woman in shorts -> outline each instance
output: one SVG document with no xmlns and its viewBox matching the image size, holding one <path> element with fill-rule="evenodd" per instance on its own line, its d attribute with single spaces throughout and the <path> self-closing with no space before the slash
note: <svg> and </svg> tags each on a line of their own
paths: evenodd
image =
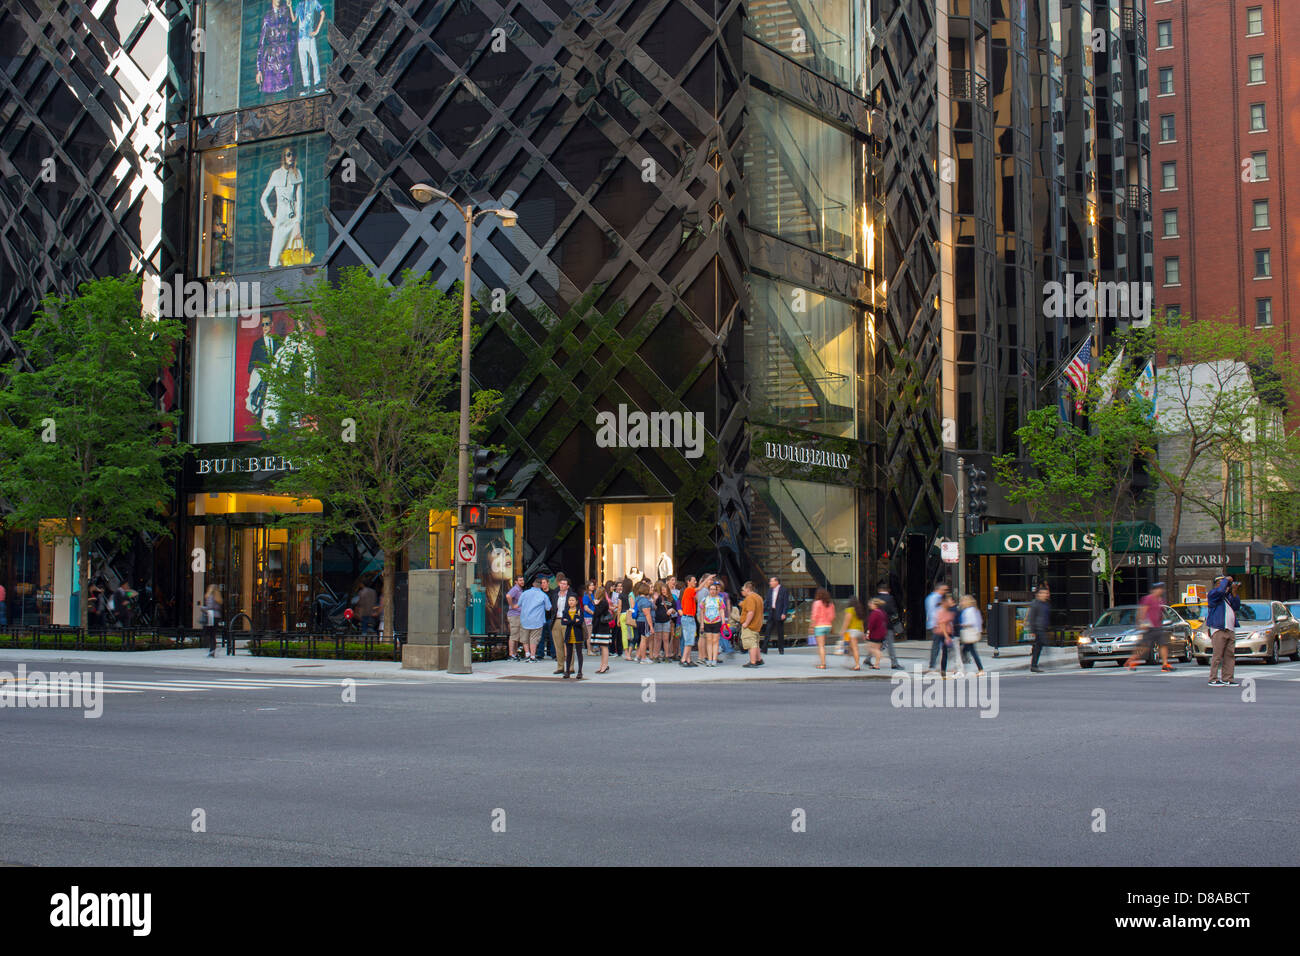
<svg viewBox="0 0 1300 956">
<path fill-rule="evenodd" d="M 811 622 L 813 633 L 819 653 L 819 662 L 816 669 L 826 669 L 825 657 L 826 653 L 826 642 L 830 635 L 834 621 L 835 607 L 830 593 L 824 589 L 818 589 L 815 594 L 811 612 Z"/>
<path fill-rule="evenodd" d="M 854 660 L 852 670 L 859 671 L 861 662 L 859 653 L 858 642 L 864 637 L 864 618 L 867 616 L 859 597 L 853 597 L 845 609 L 842 629 L 843 643 L 847 645 L 851 652 Z"/>
<path fill-rule="evenodd" d="M 708 593 L 700 602 L 700 611 L 703 623 L 703 665 L 707 667 L 717 666 L 722 626 L 725 615 L 725 604 L 720 595 L 719 583 L 715 580 L 710 582 Z"/>
<path fill-rule="evenodd" d="M 670 652 L 671 634 L 677 613 L 676 605 L 667 582 L 660 582 L 657 586 L 657 594 L 654 600 L 654 626 L 655 636 L 651 652 L 655 657 L 657 663 L 663 663 Z"/>
</svg>

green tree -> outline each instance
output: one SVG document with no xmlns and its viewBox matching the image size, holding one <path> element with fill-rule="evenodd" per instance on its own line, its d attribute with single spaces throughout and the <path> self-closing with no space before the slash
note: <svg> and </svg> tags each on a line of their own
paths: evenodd
<svg viewBox="0 0 1300 956">
<path fill-rule="evenodd" d="M 1265 407 L 1285 405 L 1287 391 L 1295 392 L 1296 378 L 1290 362 L 1278 362 L 1279 344 L 1275 331 L 1241 328 L 1232 315 L 1210 322 L 1192 322 L 1188 317 L 1160 315 L 1146 328 L 1134 330 L 1124 341 L 1131 354 L 1161 356 L 1164 366 L 1158 373 L 1158 421 L 1155 441 L 1148 456 L 1149 471 L 1171 503 L 1171 517 L 1166 539 L 1168 569 L 1177 569 L 1177 546 L 1185 510 L 1202 511 L 1219 524 L 1224 539 L 1229 515 L 1226 484 L 1220 478 L 1223 463 L 1229 460 L 1266 462 L 1281 453 L 1283 436 L 1268 423 Z"/>
<path fill-rule="evenodd" d="M 1063 421 L 1055 404 L 1032 411 L 1016 433 L 1027 459 L 1022 460 L 1010 454 L 994 458 L 994 468 L 1011 504 L 1025 504 L 1033 518 L 1044 512 L 1084 534 L 1092 535 L 1096 555 L 1094 567 L 1107 583 L 1110 603 L 1114 605 L 1114 588 L 1120 572 L 1114 556 L 1115 535 L 1120 523 L 1136 520 L 1138 509 L 1133 490 L 1134 461 L 1150 452 L 1154 433 L 1147 403 L 1131 394 L 1136 372 L 1108 352 L 1099 367 L 1108 369 L 1115 364 L 1115 373 L 1094 380 L 1083 400 L 1085 417 L 1081 422 Z"/>
<path fill-rule="evenodd" d="M 343 270 L 336 285 L 322 280 L 307 290 L 308 302 L 293 311 L 296 328 L 269 367 L 262 370 L 274 423 L 264 432 L 264 453 L 289 458 L 295 467 L 276 480 L 275 490 L 302 500 L 319 497 L 324 505 L 323 513 L 279 517 L 282 524 L 311 526 L 323 534 L 349 534 L 358 530 L 372 537 L 383 553 L 383 612 L 390 634 L 394 626 L 395 574 L 401 554 L 416 538 L 428 534 L 429 512 L 453 508 L 456 497 L 459 412 L 458 402 L 462 309 L 459 286 L 444 294 L 426 277 L 407 272 L 398 288 L 376 279 L 361 267 Z M 501 399 L 495 390 L 474 391 L 470 408 L 472 434 L 479 438 Z"/>
<path fill-rule="evenodd" d="M 127 276 L 88 281 L 69 299 L 46 298 L 29 328 L 14 337 L 27 362 L 17 357 L 0 370 L 5 383 L 0 398 L 0 491 L 13 508 L 8 524 L 38 531 L 43 540 L 72 539 L 78 555 L 79 625 L 86 627 L 89 560 L 94 545 L 122 546 L 138 531 L 160 532 L 172 492 L 172 473 L 187 446 L 176 442 L 177 412 L 162 412 L 149 391 L 171 360 L 184 328 L 178 321 L 156 319 L 141 312 L 141 278 Z"/>
</svg>

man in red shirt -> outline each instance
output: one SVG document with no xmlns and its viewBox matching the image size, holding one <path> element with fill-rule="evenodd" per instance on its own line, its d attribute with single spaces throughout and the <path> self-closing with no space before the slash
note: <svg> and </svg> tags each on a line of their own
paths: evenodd
<svg viewBox="0 0 1300 956">
<path fill-rule="evenodd" d="M 1159 646 L 1162 662 L 1162 671 L 1170 672 L 1175 669 L 1169 662 L 1169 640 L 1167 630 L 1163 627 L 1164 613 L 1164 585 L 1160 582 L 1156 582 L 1148 595 L 1140 601 L 1138 616 L 1138 623 L 1143 629 L 1143 638 L 1125 664 L 1128 669 L 1135 669 L 1150 650 L 1153 644 Z"/>
<path fill-rule="evenodd" d="M 697 602 L 696 598 L 697 580 L 695 576 L 688 575 L 680 596 L 680 621 L 682 644 L 681 666 L 688 667 L 698 666 L 691 658 L 697 635 Z"/>
</svg>

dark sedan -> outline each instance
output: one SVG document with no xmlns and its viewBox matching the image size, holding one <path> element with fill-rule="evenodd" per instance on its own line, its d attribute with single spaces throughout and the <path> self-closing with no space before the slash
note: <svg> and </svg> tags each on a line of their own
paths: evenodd
<svg viewBox="0 0 1300 956">
<path fill-rule="evenodd" d="M 1118 606 L 1103 612 L 1094 624 L 1085 630 L 1078 639 L 1077 651 L 1080 668 L 1090 668 L 1098 661 L 1114 661 L 1122 665 L 1132 654 L 1144 636 L 1138 622 L 1139 606 Z M 1164 606 L 1162 625 L 1169 636 L 1169 657 L 1187 661 L 1192 659 L 1192 639 L 1193 627 L 1169 606 Z M 1160 659 L 1158 646 L 1153 645 L 1147 655 L 1147 662 L 1157 663 Z"/>
</svg>

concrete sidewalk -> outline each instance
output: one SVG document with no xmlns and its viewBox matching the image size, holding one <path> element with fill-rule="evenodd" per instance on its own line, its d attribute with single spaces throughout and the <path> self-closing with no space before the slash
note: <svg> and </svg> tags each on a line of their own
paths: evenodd
<svg viewBox="0 0 1300 956">
<path fill-rule="evenodd" d="M 6 669 L 5 662 L 27 662 L 29 666 L 68 664 L 83 668 L 97 666 L 123 666 L 173 668 L 204 672 L 213 676 L 251 673 L 433 682 L 506 680 L 511 681 L 561 680 L 551 660 L 536 663 L 497 661 L 475 664 L 470 675 L 451 675 L 441 671 L 404 670 L 398 663 L 379 661 L 343 661 L 249 656 L 242 648 L 235 656 L 218 655 L 209 659 L 205 649 L 124 652 L 0 649 L 0 670 Z M 817 656 L 815 647 L 787 647 L 784 656 L 770 649 L 761 668 L 744 668 L 747 654 L 723 655 L 721 666 L 686 668 L 674 663 L 642 664 L 612 658 L 609 673 L 596 675 L 600 657 L 584 656 L 584 681 L 640 684 L 647 677 L 663 683 L 703 683 L 749 680 L 889 679 L 893 674 L 886 656 L 880 671 L 870 671 L 865 650 L 861 672 L 850 671 L 852 657 L 828 653 L 826 671 L 816 669 Z M 1028 671 L 1030 657 L 1029 646 L 1004 647 L 997 658 L 990 647 L 980 643 L 977 648 L 987 672 L 1012 673 Z M 902 642 L 897 649 L 899 660 L 908 673 L 916 666 L 927 669 L 930 644 L 926 642 Z M 1073 648 L 1047 648 L 1040 663 L 1047 669 L 1077 668 L 1077 657 Z M 967 664 L 967 673 L 974 673 L 973 664 Z M 950 655 L 949 670 L 955 669 Z"/>
</svg>

